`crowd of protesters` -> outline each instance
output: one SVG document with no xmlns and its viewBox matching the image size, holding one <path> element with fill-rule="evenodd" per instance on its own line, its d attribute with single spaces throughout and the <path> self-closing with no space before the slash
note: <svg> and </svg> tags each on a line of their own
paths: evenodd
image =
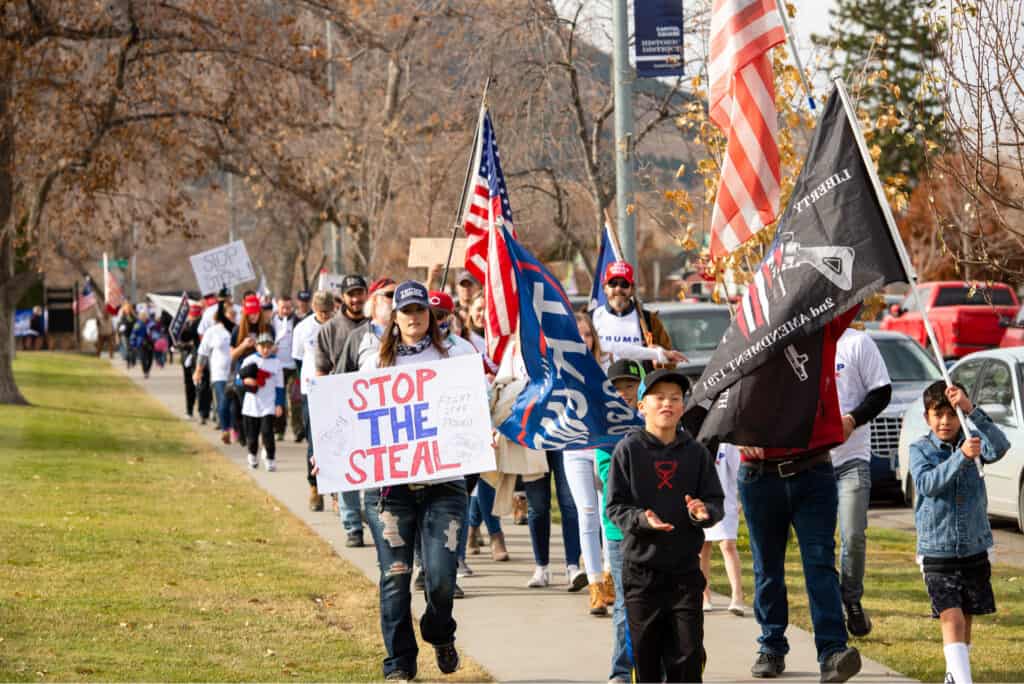
<svg viewBox="0 0 1024 684">
<path fill-rule="evenodd" d="M 751 675 L 770 679 L 783 674 L 788 649 L 785 556 L 790 529 L 797 531 L 822 681 L 843 682 L 860 671 L 861 660 L 848 638 L 866 636 L 873 628 L 863 605 L 870 448 L 867 424 L 887 406 L 892 385 L 872 339 L 839 319 L 825 332 L 836 346 L 836 377 L 845 443 L 798 452 L 747 445 L 700 444 L 679 423 L 690 382 L 674 367 L 685 360 L 656 315 L 636 306 L 633 268 L 616 261 L 601 275 L 608 304 L 576 317 L 582 339 L 624 402 L 638 411 L 645 424 L 613 448 L 536 452 L 497 440 L 499 472 L 331 495 L 329 508 L 318 489 L 307 398 L 314 377 L 409 364 L 465 354 L 481 354 L 489 383 L 505 373 L 523 378 L 527 371 L 514 349 L 500 368 L 487 357 L 482 288 L 467 271 L 456 275 L 454 296 L 416 282 L 348 275 L 336 290 L 267 297 L 244 291 L 237 305 L 228 292 L 211 293 L 191 307 L 177 346 L 182 364 L 187 415 L 217 428 L 224 443 L 245 448 L 250 467 L 275 471 L 275 446 L 290 428 L 295 442 L 307 441 L 306 477 L 310 509 L 338 514 L 349 548 L 364 547 L 368 528 L 379 562 L 381 627 L 387 654 L 382 670 L 386 680 L 414 679 L 418 649 L 410 612 L 412 591 L 424 591 L 427 606 L 420 620 L 421 639 L 433 646 L 442 673 L 459 669 L 452 601 L 466 595 L 458 580 L 474 574 L 467 558 L 478 555 L 487 542 L 493 562 L 509 561 L 501 517 L 529 527 L 534 567 L 524 586 L 539 589 L 555 583 L 550 566 L 552 496 L 557 497 L 566 562 L 562 586 L 569 592 L 589 591 L 585 611 L 596 617 L 612 615 L 609 681 L 700 681 L 708 656 L 703 646 L 703 612 L 715 610 L 709 588 L 710 558 L 716 543 L 723 557 L 729 588 L 728 614 L 746 614 L 737 541 L 742 520 L 748 527 L 755 579 L 754 614 L 762 630 Z M 999 459 L 1007 446 L 999 431 L 960 393 L 932 388 L 926 399 L 933 436 L 915 445 L 914 478 L 925 505 L 918 508 L 918 526 L 930 530 L 922 564 L 936 617 L 942 620 L 948 668 L 957 682 L 970 681 L 963 643 L 970 643 L 971 616 L 995 611 L 983 564 L 984 542 L 964 560 L 934 521 L 951 513 L 937 503 L 925 521 L 921 513 L 933 498 L 946 499 L 950 480 L 972 477 L 961 461 Z M 127 304 L 112 322 L 127 364 L 141 363 L 145 374 L 160 353 L 153 318 Z M 950 407 L 962 407 L 982 429 L 982 435 L 965 441 Z M 838 572 L 834 535 L 838 525 L 842 545 Z M 973 519 L 967 523 L 982 535 L 987 524 Z M 959 459 L 955 468 L 944 461 L 952 452 Z"/>
</svg>

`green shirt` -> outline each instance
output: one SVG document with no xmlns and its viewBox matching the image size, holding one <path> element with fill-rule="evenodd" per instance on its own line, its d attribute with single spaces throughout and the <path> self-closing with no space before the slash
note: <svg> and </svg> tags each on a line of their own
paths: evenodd
<svg viewBox="0 0 1024 684">
<path fill-rule="evenodd" d="M 607 502 L 608 498 L 608 476 L 612 459 L 612 453 L 601 449 L 595 449 L 596 457 L 597 471 L 602 483 L 604 501 Z M 601 516 L 606 539 L 616 541 L 623 541 L 623 535 L 619 528 L 608 518 L 605 507 L 601 509 Z"/>
</svg>

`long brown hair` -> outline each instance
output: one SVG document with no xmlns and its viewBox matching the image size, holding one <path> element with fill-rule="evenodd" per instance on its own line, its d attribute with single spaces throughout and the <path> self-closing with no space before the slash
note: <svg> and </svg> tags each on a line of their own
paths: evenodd
<svg viewBox="0 0 1024 684">
<path fill-rule="evenodd" d="M 605 355 L 601 348 L 600 341 L 590 315 L 586 312 L 578 311 L 575 316 L 578 326 L 586 324 L 590 332 L 593 343 L 592 354 L 600 365 Z"/>
<path fill-rule="evenodd" d="M 261 309 L 258 322 L 255 325 L 256 329 L 254 332 L 249 329 L 254 325 L 250 323 L 248 315 L 243 313 L 241 322 L 238 325 L 238 332 L 237 339 L 239 343 L 251 334 L 258 336 L 261 333 L 270 331 L 270 323 L 264 311 Z"/>
<path fill-rule="evenodd" d="M 379 355 L 379 367 L 387 367 L 394 366 L 397 352 L 397 346 L 401 338 L 396 318 L 397 310 L 392 312 L 390 325 L 382 333 Z M 429 324 L 427 335 L 431 338 L 432 344 L 444 358 L 448 356 L 448 351 L 433 313 L 428 306 Z"/>
</svg>

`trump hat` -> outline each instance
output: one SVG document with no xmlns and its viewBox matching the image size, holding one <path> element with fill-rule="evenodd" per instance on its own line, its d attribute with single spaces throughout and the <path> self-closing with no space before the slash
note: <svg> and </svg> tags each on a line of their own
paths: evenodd
<svg viewBox="0 0 1024 684">
<path fill-rule="evenodd" d="M 604 274 L 603 283 L 606 283 L 615 278 L 624 278 L 630 285 L 634 285 L 634 271 L 632 266 L 626 261 L 615 261 L 608 264 Z"/>
</svg>

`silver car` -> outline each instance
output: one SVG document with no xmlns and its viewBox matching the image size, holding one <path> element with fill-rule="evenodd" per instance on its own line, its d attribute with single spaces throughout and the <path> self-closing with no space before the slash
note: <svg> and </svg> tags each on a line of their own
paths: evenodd
<svg viewBox="0 0 1024 684">
<path fill-rule="evenodd" d="M 965 388 L 974 404 L 986 412 L 996 425 L 1004 431 L 1011 444 L 1010 451 L 998 462 L 984 467 L 989 517 L 1016 519 L 1021 530 L 1024 531 L 1024 425 L 1022 411 L 1022 379 L 1024 375 L 1024 347 L 990 349 L 974 353 L 959 360 L 950 370 L 951 379 Z M 903 424 L 899 442 L 899 472 L 905 499 L 909 503 L 913 502 L 915 494 L 909 471 L 909 448 L 912 443 L 930 431 L 925 418 L 922 399 L 920 395 L 908 408 Z"/>
<path fill-rule="evenodd" d="M 674 349 L 683 352 L 691 363 L 702 364 L 706 363 L 720 342 L 731 322 L 729 307 L 724 305 L 701 303 L 676 302 L 652 302 L 643 304 L 645 308 L 657 312 L 672 340 Z"/>
</svg>

